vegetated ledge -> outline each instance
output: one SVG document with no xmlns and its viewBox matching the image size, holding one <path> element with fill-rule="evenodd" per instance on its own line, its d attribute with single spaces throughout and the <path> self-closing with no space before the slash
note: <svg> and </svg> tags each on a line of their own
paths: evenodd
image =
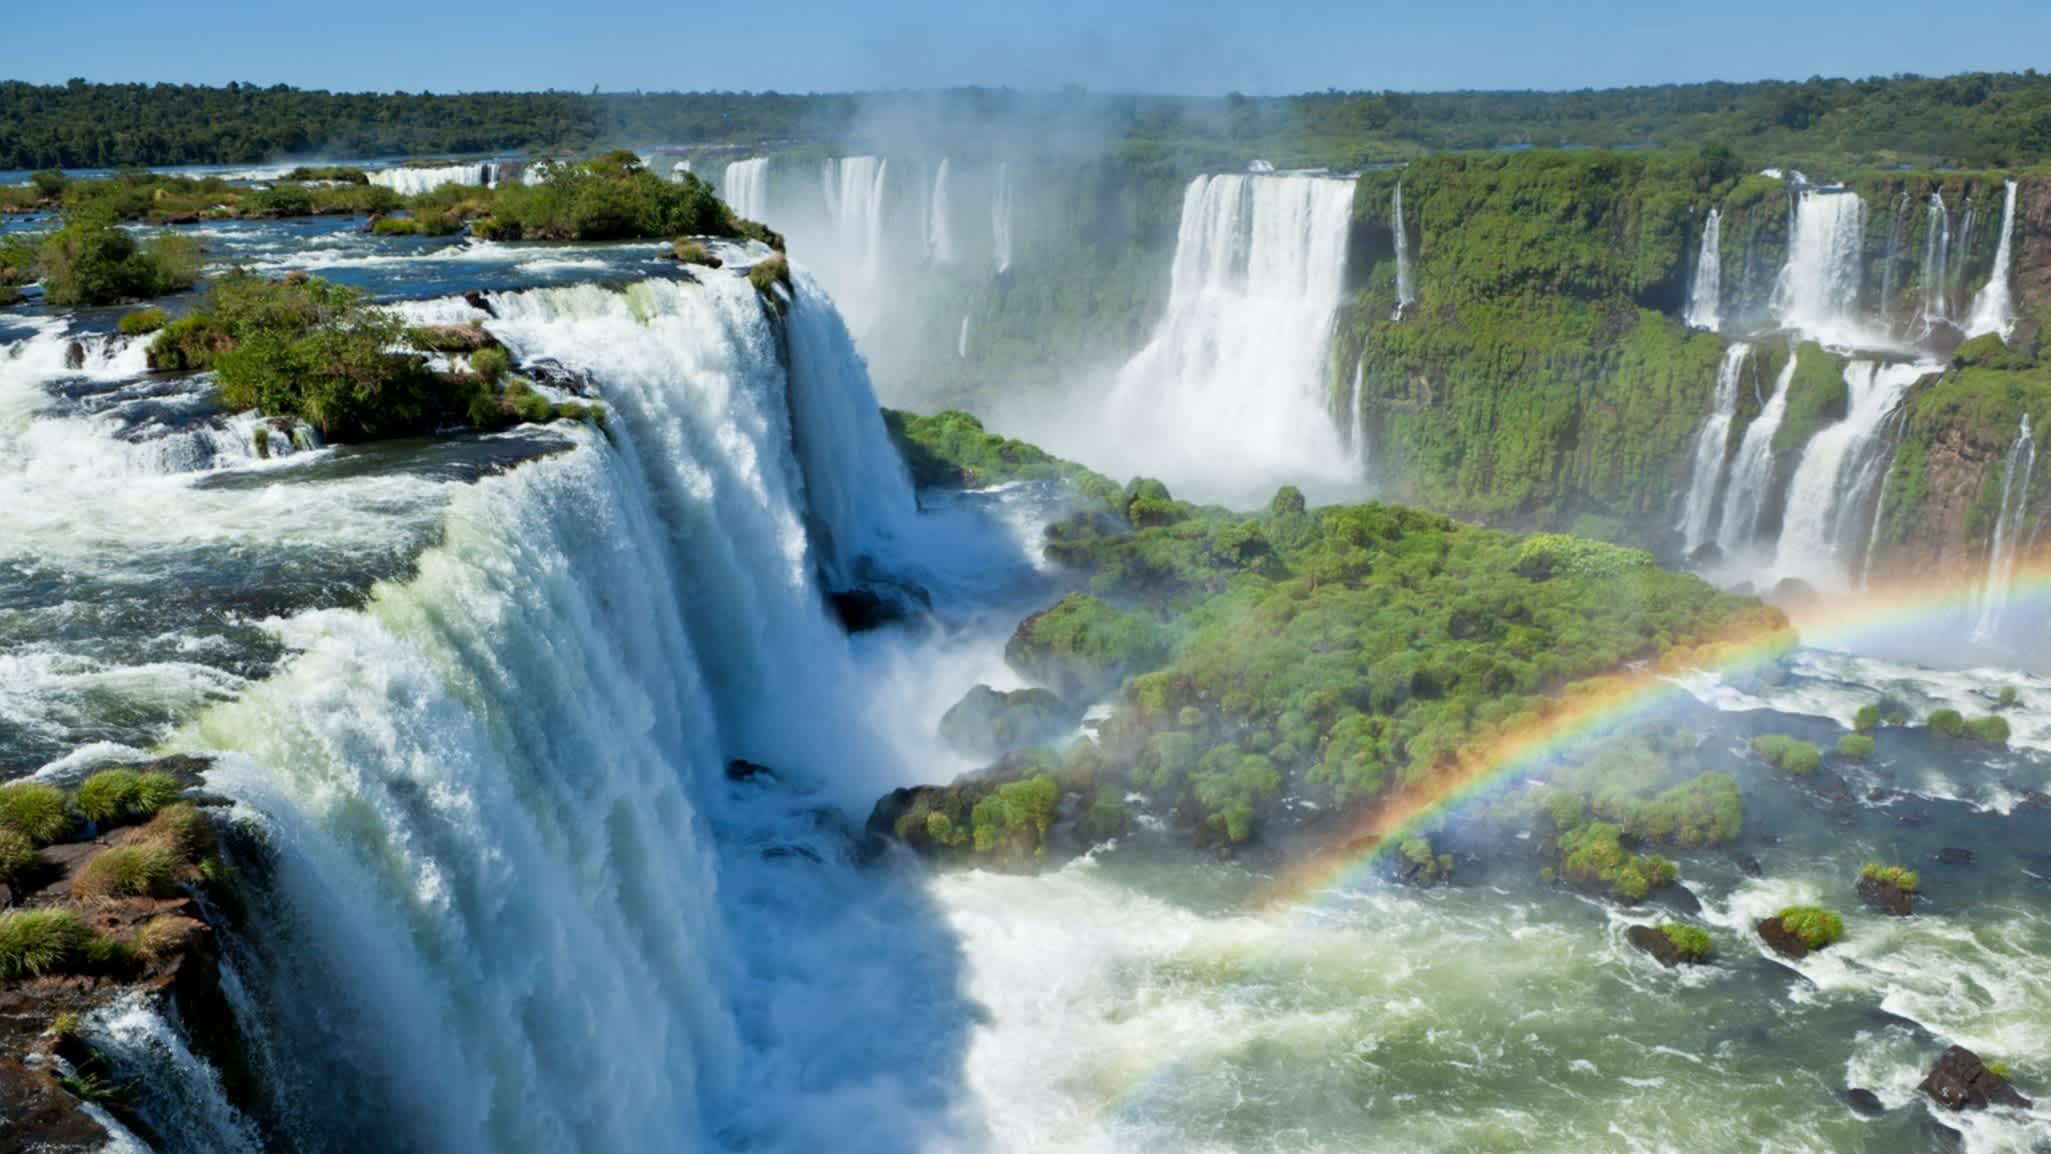
<svg viewBox="0 0 2051 1154">
<path fill-rule="evenodd" d="M 1714 662 L 1726 641 L 1792 640 L 1777 610 L 1656 567 L 1647 553 L 1557 535 L 1522 536 L 1466 525 L 1420 510 L 1376 504 L 1310 510 L 1294 488 L 1283 488 L 1265 511 L 1247 514 L 1180 503 L 1158 482 L 1141 478 L 1124 487 L 990 433 L 960 414 L 891 414 L 890 424 L 917 478 L 964 485 L 1044 478 L 1074 485 L 1082 508 L 1048 528 L 1045 554 L 1071 585 L 1066 597 L 1021 622 L 1006 649 L 1007 663 L 1073 711 L 1108 706 L 1094 736 L 1007 752 L 988 767 L 950 783 L 897 790 L 876 804 L 868 829 L 937 860 L 1026 869 L 1127 835 L 1220 854 L 1288 856 L 1352 841 L 1363 818 L 1440 794 L 1478 772 L 1477 757 L 1497 738 L 1571 716 L 1657 670 Z M 1742 820 L 1734 785 L 1705 775 L 1654 795 L 1589 788 L 1578 809 L 1553 814 L 1563 869 L 1574 881 L 1629 902 L 1672 880 L 1672 866 L 1624 845 L 1727 841 Z M 1586 798 L 1603 795 L 1612 808 L 1589 814 Z"/>
<path fill-rule="evenodd" d="M 232 927 L 242 914 L 241 877 L 264 862 L 261 843 L 213 815 L 224 802 L 200 792 L 205 759 L 175 756 L 96 772 L 72 790 L 26 779 L 0 787 L 0 1012 L 0 1114 L 15 1149 L 96 1149 L 109 1137 L 84 1104 L 100 1107 L 146 1140 L 152 1137 L 121 1074 L 83 1034 L 84 1017 L 120 998 L 134 996 L 162 1003 L 183 1028 L 188 1044 L 215 1069 L 230 1100 L 255 1117 L 260 1089 L 221 985 L 216 931 Z"/>
<path fill-rule="evenodd" d="M 154 371 L 214 371 L 223 408 L 303 421 L 329 440 L 345 442 L 430 434 L 457 427 L 496 430 L 524 422 L 591 419 L 603 424 L 605 410 L 577 401 L 554 402 L 514 372 L 509 353 L 479 327 L 463 326 L 408 330 L 395 315 L 374 306 L 364 291 L 297 274 L 274 280 L 236 272 L 216 281 L 197 310 L 156 330 L 147 353 Z M 425 356 L 402 350 L 404 345 L 445 354 L 468 352 L 463 366 L 434 370 Z"/>
</svg>

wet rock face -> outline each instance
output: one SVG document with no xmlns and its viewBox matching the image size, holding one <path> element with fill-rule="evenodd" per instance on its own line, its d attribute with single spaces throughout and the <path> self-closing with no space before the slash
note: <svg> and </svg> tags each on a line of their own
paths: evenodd
<svg viewBox="0 0 2051 1154">
<path fill-rule="evenodd" d="M 1840 1096 L 1847 1106 L 1862 1117 L 1877 1117 L 1885 1113 L 1885 1105 L 1873 1091 L 1861 1088 L 1851 1088 L 1842 1092 Z"/>
<path fill-rule="evenodd" d="M 2025 1109 L 2032 1105 L 2031 1101 L 2015 1090 L 2004 1077 L 1987 1068 L 1979 1056 L 1961 1046 L 1953 1045 L 1945 1051 L 1918 1088 L 1945 1108 L 1955 1111 L 2001 1106 Z"/>
<path fill-rule="evenodd" d="M 11 1055 L 0 1056 L 0 1137 L 7 1149 L 63 1154 L 101 1150 L 110 1138 L 106 1130 L 80 1107 L 78 1102 L 62 1088 L 52 1070 L 46 1065 L 31 1067 Z"/>
<path fill-rule="evenodd" d="M 1910 893 L 1897 884 L 1877 878 L 1861 878 L 1857 884 L 1857 893 L 1868 905 L 1894 916 L 1906 917 L 1912 915 L 1912 898 Z"/>
<path fill-rule="evenodd" d="M 1814 951 L 1803 939 L 1785 927 L 1778 916 L 1764 919 L 1757 923 L 1756 928 L 1762 939 L 1779 954 L 1790 959 L 1802 959 Z"/>
<path fill-rule="evenodd" d="M 1681 952 L 1666 934 L 1654 926 L 1637 925 L 1629 928 L 1627 938 L 1631 945 L 1653 957 L 1663 965 L 1672 968 L 1678 967 L 1687 963 Z"/>
</svg>

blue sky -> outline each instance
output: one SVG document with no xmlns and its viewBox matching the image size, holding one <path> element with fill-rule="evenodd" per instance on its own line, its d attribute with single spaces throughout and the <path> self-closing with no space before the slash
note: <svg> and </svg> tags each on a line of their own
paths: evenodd
<svg viewBox="0 0 2051 1154">
<path fill-rule="evenodd" d="M 352 7 L 251 0 L 210 0 L 200 9 L 139 0 L 67 0 L 13 5 L 0 18 L 0 78 L 249 82 L 351 90 L 732 89 L 802 91 L 971 84 L 1207 93 L 1321 89 L 1576 88 L 1683 81 L 2051 68 L 2051 0 L 1967 0 L 1933 7 L 1923 0 L 1629 0 L 1239 0 L 873 0 L 867 3 L 817 0 L 494 0 L 484 3 Z"/>
</svg>

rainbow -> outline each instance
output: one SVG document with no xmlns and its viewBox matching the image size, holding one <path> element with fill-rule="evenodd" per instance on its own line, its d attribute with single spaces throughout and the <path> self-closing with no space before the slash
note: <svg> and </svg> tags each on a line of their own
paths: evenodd
<svg viewBox="0 0 2051 1154">
<path fill-rule="evenodd" d="M 1356 885 L 1371 872 L 1383 854 L 1469 800 L 1532 772 L 1607 732 L 1649 716 L 1690 693 L 1673 676 L 1691 670 L 1727 676 L 1775 663 L 1799 644 L 1819 648 L 1855 650 L 1863 643 L 1964 622 L 1974 607 L 1985 578 L 1899 581 L 1789 611 L 1796 630 L 1764 625 L 1713 641 L 1663 667 L 1582 682 L 1538 715 L 1498 729 L 1469 744 L 1427 782 L 1401 789 L 1358 817 L 1338 849 L 1313 857 L 1281 878 L 1262 904 L 1292 906 Z M 2018 563 L 2010 575 L 2010 604 L 2051 601 L 2051 561 Z"/>
</svg>

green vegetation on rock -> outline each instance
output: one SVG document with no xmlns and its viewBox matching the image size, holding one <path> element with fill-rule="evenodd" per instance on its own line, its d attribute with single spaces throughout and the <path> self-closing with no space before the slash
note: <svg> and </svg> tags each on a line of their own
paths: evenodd
<svg viewBox="0 0 2051 1154">
<path fill-rule="evenodd" d="M 1763 735 L 1752 739 L 1750 751 L 1753 756 L 1797 776 L 1807 776 L 1820 767 L 1822 760 L 1821 752 L 1814 744 L 1784 735 Z"/>
<path fill-rule="evenodd" d="M 1873 755 L 1876 747 L 1875 739 L 1859 732 L 1841 736 L 1836 746 L 1838 755 L 1851 759 L 1862 761 L 1870 759 Z"/>
<path fill-rule="evenodd" d="M 197 280 L 200 264 L 198 243 L 186 238 L 164 233 L 140 242 L 105 214 L 73 213 L 65 225 L 40 243 L 36 255 L 37 274 L 47 303 L 63 307 L 94 306 L 154 298 L 189 287 Z"/>
<path fill-rule="evenodd" d="M 1658 927 L 1671 943 L 1681 960 L 1692 963 L 1699 963 L 1708 959 L 1713 954 L 1713 944 L 1707 932 L 1698 927 L 1679 923 L 1665 923 Z"/>
<path fill-rule="evenodd" d="M 1878 863 L 1868 863 L 1861 871 L 1861 879 L 1894 886 L 1907 893 L 1914 893 L 1918 891 L 1920 882 L 1919 874 L 1915 871 L 1899 866 L 1889 866 Z"/>
<path fill-rule="evenodd" d="M 1844 938 L 1844 928 L 1840 916 L 1827 910 L 1811 906 L 1790 906 L 1781 910 L 1777 916 L 1780 927 L 1812 949 L 1820 949 Z"/>
</svg>

